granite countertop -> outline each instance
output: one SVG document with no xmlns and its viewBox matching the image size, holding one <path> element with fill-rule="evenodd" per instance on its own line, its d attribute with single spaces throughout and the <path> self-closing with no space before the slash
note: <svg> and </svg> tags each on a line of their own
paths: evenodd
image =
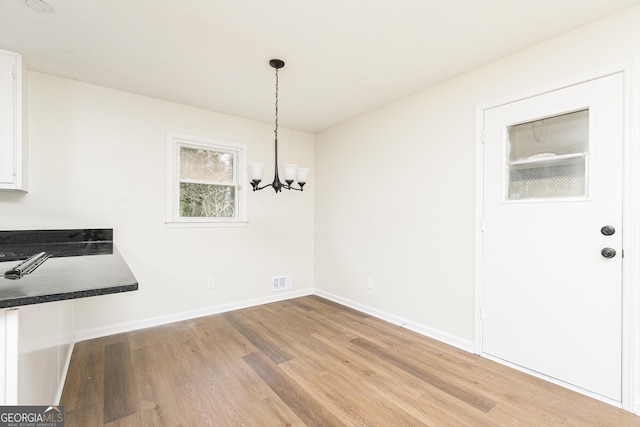
<svg viewBox="0 0 640 427">
<path fill-rule="evenodd" d="M 0 308 L 5 308 L 124 292 L 138 290 L 138 282 L 113 242 L 111 229 L 92 229 L 90 230 L 52 230 L 0 231 Z M 29 256 L 39 252 L 45 252 L 51 256 L 32 272 L 17 279 L 6 278 L 3 274 Z"/>
</svg>

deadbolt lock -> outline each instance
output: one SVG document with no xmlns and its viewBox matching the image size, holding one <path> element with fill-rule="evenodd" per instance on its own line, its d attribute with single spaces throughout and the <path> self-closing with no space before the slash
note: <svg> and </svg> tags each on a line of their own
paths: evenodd
<svg viewBox="0 0 640 427">
<path fill-rule="evenodd" d="M 601 255 L 606 258 L 612 258 L 616 256 L 616 252 L 615 249 L 607 247 L 606 247 L 601 250 Z"/>
</svg>

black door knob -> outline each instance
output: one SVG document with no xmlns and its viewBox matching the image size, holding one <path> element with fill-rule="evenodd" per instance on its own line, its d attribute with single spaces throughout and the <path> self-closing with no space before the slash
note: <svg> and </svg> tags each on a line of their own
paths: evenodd
<svg viewBox="0 0 640 427">
<path fill-rule="evenodd" d="M 611 258 L 615 257 L 616 253 L 615 249 L 606 247 L 601 250 L 601 255 L 606 258 Z"/>
<path fill-rule="evenodd" d="M 608 226 L 603 226 L 601 229 L 601 233 L 606 236 L 610 236 L 614 234 L 615 232 L 615 228 L 612 226 L 606 225 Z"/>
</svg>

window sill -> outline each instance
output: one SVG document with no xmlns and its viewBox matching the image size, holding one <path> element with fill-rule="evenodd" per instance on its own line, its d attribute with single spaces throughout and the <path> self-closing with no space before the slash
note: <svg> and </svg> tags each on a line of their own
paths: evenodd
<svg viewBox="0 0 640 427">
<path fill-rule="evenodd" d="M 168 228 L 209 228 L 232 227 L 243 227 L 248 225 L 250 223 L 247 221 L 222 221 L 218 222 L 196 221 L 164 221 Z"/>
</svg>

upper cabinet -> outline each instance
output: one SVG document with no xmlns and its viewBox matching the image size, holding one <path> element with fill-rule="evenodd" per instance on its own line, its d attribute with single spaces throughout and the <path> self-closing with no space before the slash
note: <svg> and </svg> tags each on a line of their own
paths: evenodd
<svg viewBox="0 0 640 427">
<path fill-rule="evenodd" d="M 27 89 L 26 81 L 27 73 L 19 54 L 7 51 L 0 50 L 0 190 L 17 190 L 28 191 L 28 156 Z"/>
</svg>

